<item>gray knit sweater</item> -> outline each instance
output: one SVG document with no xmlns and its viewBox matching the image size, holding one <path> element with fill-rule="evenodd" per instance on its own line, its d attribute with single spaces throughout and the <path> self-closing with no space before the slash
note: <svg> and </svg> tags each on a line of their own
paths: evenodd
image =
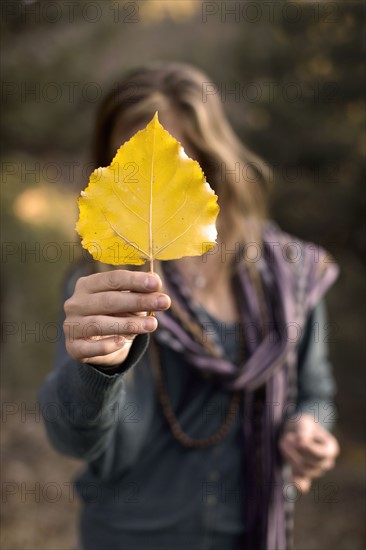
<svg viewBox="0 0 366 550">
<path fill-rule="evenodd" d="M 239 414 L 224 440 L 216 447 L 205 449 L 187 449 L 174 439 L 162 414 L 157 397 L 149 356 L 149 336 L 140 334 L 135 340 L 121 372 L 110 376 L 89 365 L 76 362 L 67 355 L 63 341 L 60 345 L 55 367 L 40 389 L 39 398 L 47 432 L 52 443 L 60 452 L 85 460 L 87 468 L 76 480 L 76 486 L 83 503 L 80 525 L 80 536 L 83 549 L 136 550 L 232 550 L 242 548 L 242 538 L 245 528 L 243 471 L 245 467 L 245 443 Z M 205 378 L 176 351 L 162 347 L 162 364 L 171 401 L 183 428 L 191 437 L 204 437 L 214 432 L 225 416 L 231 395 L 212 380 Z M 327 428 L 334 422 L 334 384 L 328 360 L 324 334 L 326 324 L 324 303 L 320 302 L 308 320 L 307 327 L 298 349 L 299 365 L 299 391 L 298 412 L 309 412 Z M 235 340 L 227 337 L 223 343 L 228 357 L 234 357 L 237 352 Z M 314 339 L 314 325 L 319 331 Z"/>
</svg>

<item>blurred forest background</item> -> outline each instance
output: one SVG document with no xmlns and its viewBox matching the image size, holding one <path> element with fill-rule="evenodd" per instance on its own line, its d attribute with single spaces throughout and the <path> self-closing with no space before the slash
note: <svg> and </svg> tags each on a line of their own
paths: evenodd
<svg viewBox="0 0 366 550">
<path fill-rule="evenodd" d="M 273 182 L 271 214 L 285 230 L 325 246 L 341 265 L 341 276 L 329 295 L 331 351 L 339 392 L 336 399 L 340 417 L 335 431 L 343 449 L 336 468 L 297 502 L 295 542 L 296 549 L 362 550 L 366 547 L 364 528 L 365 425 L 364 326 L 365 273 L 364 184 L 365 116 L 361 34 L 364 16 L 362 2 L 202 2 L 198 0 L 107 1 L 67 1 L 2 0 L 2 130 L 3 144 L 2 173 L 2 393 L 3 403 L 2 440 L 3 458 L 2 549 L 74 549 L 78 504 L 68 484 L 82 464 L 54 453 L 46 439 L 36 406 L 36 391 L 51 368 L 55 345 L 59 335 L 60 284 L 72 260 L 79 255 L 75 230 L 77 192 L 86 185 L 90 170 L 89 153 L 95 110 L 100 100 L 126 70 L 152 60 L 177 60 L 191 63 L 208 73 L 240 138 L 275 169 L 267 172 Z"/>
</svg>

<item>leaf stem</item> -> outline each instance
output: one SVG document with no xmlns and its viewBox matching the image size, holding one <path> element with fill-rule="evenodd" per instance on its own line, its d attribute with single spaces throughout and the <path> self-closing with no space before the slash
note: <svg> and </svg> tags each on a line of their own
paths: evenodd
<svg viewBox="0 0 366 550">
<path fill-rule="evenodd" d="M 150 257 L 150 262 L 149 260 L 150 266 L 150 273 L 154 273 L 154 262 L 153 257 Z M 155 317 L 155 315 L 153 311 L 150 311 L 149 314 L 149 316 Z"/>
</svg>

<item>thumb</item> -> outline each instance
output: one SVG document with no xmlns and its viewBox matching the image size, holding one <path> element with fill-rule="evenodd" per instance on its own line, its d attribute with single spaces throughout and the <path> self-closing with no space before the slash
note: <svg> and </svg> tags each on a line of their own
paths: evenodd
<svg viewBox="0 0 366 550">
<path fill-rule="evenodd" d="M 307 477 L 300 477 L 294 476 L 293 478 L 293 482 L 295 483 L 302 493 L 306 493 L 309 492 L 311 485 L 311 479 Z"/>
</svg>

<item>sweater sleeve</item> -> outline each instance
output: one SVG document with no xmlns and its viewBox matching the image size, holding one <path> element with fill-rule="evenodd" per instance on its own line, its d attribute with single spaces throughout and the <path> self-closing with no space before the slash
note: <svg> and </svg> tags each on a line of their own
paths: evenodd
<svg viewBox="0 0 366 550">
<path fill-rule="evenodd" d="M 41 412 L 49 439 L 55 448 L 62 453 L 91 462 L 101 457 L 111 443 L 118 430 L 118 425 L 121 421 L 119 413 L 125 407 L 126 401 L 129 397 L 126 391 L 125 374 L 140 362 L 145 353 L 149 343 L 149 334 L 138 335 L 133 342 L 126 360 L 122 363 L 120 372 L 110 375 L 101 371 L 89 364 L 81 363 L 73 359 L 67 354 L 64 335 L 62 330 L 62 336 L 57 345 L 53 370 L 46 379 L 40 389 L 38 395 Z M 63 301 L 72 295 L 77 280 L 83 273 L 79 270 L 72 273 L 65 282 L 63 290 Z M 64 312 L 60 318 L 61 327 L 64 320 Z M 110 447 L 108 452 L 114 452 Z"/>
<path fill-rule="evenodd" d="M 68 356 L 65 349 L 63 359 L 46 379 L 39 391 L 39 399 L 41 411 L 50 441 L 57 450 L 65 454 L 91 462 L 97 459 L 105 452 L 113 438 L 118 427 L 119 417 L 118 411 L 122 411 L 126 401 L 126 385 L 124 379 L 125 373 L 140 361 L 148 346 L 149 336 L 145 334 L 136 337 L 132 345 L 128 356 L 123 364 L 123 372 L 112 375 L 105 374 L 90 365 L 77 362 Z"/>
<path fill-rule="evenodd" d="M 299 347 L 298 354 L 298 392 L 297 413 L 304 413 L 312 415 L 315 421 L 318 422 L 327 429 L 331 429 L 336 419 L 336 411 L 334 400 L 336 389 L 331 366 L 328 355 L 329 328 L 324 300 L 321 300 L 313 310 L 307 322 L 302 340 Z"/>
</svg>

